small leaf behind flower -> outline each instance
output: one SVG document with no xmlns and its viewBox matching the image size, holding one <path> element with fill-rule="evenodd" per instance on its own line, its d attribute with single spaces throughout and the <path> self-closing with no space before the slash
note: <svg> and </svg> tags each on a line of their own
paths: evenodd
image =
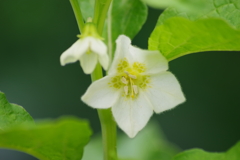
<svg viewBox="0 0 240 160">
<path fill-rule="evenodd" d="M 94 10 L 94 2 L 96 1 L 92 0 L 78 0 L 79 5 L 81 10 L 82 15 L 85 21 L 87 21 L 88 18 L 91 17 L 93 18 Z"/>
<path fill-rule="evenodd" d="M 139 0 L 114 0 L 112 3 L 111 14 L 108 14 L 108 18 L 104 31 L 104 37 L 108 46 L 111 51 L 109 52 L 113 52 L 115 50 L 115 46 L 116 46 L 115 42 L 119 35 L 123 34 L 133 39 L 135 36 L 141 29 L 147 18 L 148 10 L 147 6 L 142 2 Z"/>
</svg>

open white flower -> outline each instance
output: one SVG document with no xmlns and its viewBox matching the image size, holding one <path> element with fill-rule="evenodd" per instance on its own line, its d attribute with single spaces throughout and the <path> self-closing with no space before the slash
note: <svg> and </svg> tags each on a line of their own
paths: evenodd
<svg viewBox="0 0 240 160">
<path fill-rule="evenodd" d="M 107 70 L 109 63 L 109 58 L 107 53 L 107 49 L 106 45 L 102 42 L 101 37 L 98 35 L 94 25 L 90 23 L 90 24 L 87 23 L 81 36 L 79 36 L 80 39 L 75 42 L 72 46 L 63 53 L 62 54 L 60 58 L 61 65 L 63 66 L 68 63 L 72 63 L 77 61 L 79 60 L 82 68 L 85 74 L 91 74 L 95 68 L 98 61 L 98 59 L 100 63 L 105 70 Z"/>
<path fill-rule="evenodd" d="M 147 123 L 154 112 L 159 113 L 172 108 L 186 100 L 181 90 L 181 88 L 177 80 L 173 74 L 167 71 L 168 67 L 168 61 L 157 51 L 153 51 L 143 50 L 132 46 L 129 38 L 121 34 L 116 41 L 117 46 L 113 62 L 107 76 L 92 83 L 86 92 L 82 97 L 82 101 L 94 108 L 106 109 L 107 108 L 112 107 L 112 113 L 119 127 L 131 138 L 135 136 Z"/>
</svg>

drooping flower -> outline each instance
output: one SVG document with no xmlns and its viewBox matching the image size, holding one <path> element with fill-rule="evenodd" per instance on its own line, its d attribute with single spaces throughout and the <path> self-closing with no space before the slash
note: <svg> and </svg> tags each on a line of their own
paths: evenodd
<svg viewBox="0 0 240 160">
<path fill-rule="evenodd" d="M 183 94 L 179 83 L 173 74 L 167 71 L 168 69 L 168 61 L 161 55 L 159 51 L 149 51 L 140 49 L 131 45 L 131 40 L 127 37 L 121 34 L 116 41 L 117 45 L 114 59 L 107 76 L 92 83 L 82 97 L 82 101 L 94 108 L 104 109 L 112 107 L 112 113 L 119 127 L 131 138 L 135 136 L 147 123 L 154 112 L 159 113 L 168 110 L 185 101 L 185 98 Z"/>
<path fill-rule="evenodd" d="M 96 28 L 94 24 L 90 22 L 86 23 L 82 34 L 78 36 L 79 39 L 69 48 L 64 52 L 62 54 L 60 58 L 61 65 L 63 66 L 68 63 L 72 63 L 77 61 L 79 60 L 82 68 L 85 74 L 91 74 L 95 68 L 98 61 L 99 61 L 102 66 L 105 70 L 107 70 L 109 63 L 109 58 L 107 52 L 107 48 L 102 39 L 98 34 L 96 30 Z"/>
</svg>

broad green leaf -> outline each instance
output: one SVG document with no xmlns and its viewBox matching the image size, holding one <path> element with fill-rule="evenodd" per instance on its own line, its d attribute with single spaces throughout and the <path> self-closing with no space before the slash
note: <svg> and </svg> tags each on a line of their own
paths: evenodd
<svg viewBox="0 0 240 160">
<path fill-rule="evenodd" d="M 197 9 L 198 11 L 204 9 L 202 8 L 206 7 L 206 4 L 209 3 L 209 0 L 141 0 L 145 3 L 150 6 L 154 8 L 159 8 L 174 7 L 184 11 L 188 11 L 193 12 Z"/>
<path fill-rule="evenodd" d="M 34 123 L 33 119 L 27 111 L 22 107 L 18 105 L 9 103 L 4 93 L 0 92 L 0 131 L 10 127 L 26 123 Z"/>
<path fill-rule="evenodd" d="M 207 0 L 207 4 L 206 2 L 205 5 L 204 9 L 199 12 L 192 13 L 184 12 L 176 8 L 169 8 L 164 11 L 159 18 L 156 26 L 164 24 L 165 21 L 173 17 L 183 17 L 192 21 L 195 21 L 200 19 L 215 18 L 219 18 L 224 20 L 230 24 L 233 28 L 240 29 L 240 19 L 237 17 L 240 17 L 240 1 L 238 0 L 230 0 L 232 1 L 226 0 Z"/>
<path fill-rule="evenodd" d="M 238 18 L 240 15 L 240 1 L 234 0 L 230 2 L 226 0 L 207 0 L 209 1 L 208 5 L 203 12 L 198 12 L 194 14 L 190 14 L 185 12 L 180 11 L 175 8 L 170 8 L 164 11 L 161 16 L 160 16 L 156 26 L 149 39 L 149 50 L 159 50 L 169 61 L 179 57 L 190 53 L 206 51 L 239 51 L 240 49 L 238 42 L 240 37 L 240 19 Z"/>
<path fill-rule="evenodd" d="M 11 128 L 4 131 L 0 132 L 0 148 L 12 149 L 25 152 L 38 158 L 42 160 L 80 160 L 82 156 L 83 152 L 83 147 L 88 143 L 90 135 L 91 135 L 91 131 L 87 122 L 76 118 L 70 117 L 68 118 L 61 118 L 57 120 L 53 121 L 48 121 L 42 122 L 36 125 L 23 125 L 16 127 Z"/>
<path fill-rule="evenodd" d="M 114 51 L 115 47 L 115 41 L 120 34 L 123 34 L 133 39 L 135 35 L 139 32 L 145 22 L 147 18 L 148 11 L 147 7 L 144 3 L 139 0 L 113 0 L 112 5 L 111 11 L 108 15 L 108 19 L 104 32 L 104 36 L 107 43 L 110 51 Z"/>
<path fill-rule="evenodd" d="M 142 0 L 143 2 L 152 7 L 157 8 L 165 8 L 171 6 L 176 6 L 176 7 L 180 5 L 181 5 L 181 1 L 175 0 L 166 0 L 168 1 L 164 0 Z"/>
<path fill-rule="evenodd" d="M 180 153 L 173 158 L 172 160 L 239 160 L 240 158 L 240 142 L 237 143 L 237 144 L 230 149 L 225 153 L 212 153 L 204 151 L 200 149 L 193 149 Z"/>
<path fill-rule="evenodd" d="M 119 160 L 171 160 L 171 158 L 179 152 L 179 149 L 178 149 L 173 145 L 166 140 L 163 134 L 160 130 L 159 126 L 155 123 L 149 123 L 148 126 L 143 129 L 135 138 L 131 139 L 129 138 L 125 135 L 120 135 L 118 141 L 118 152 Z M 83 158 L 83 160 L 89 160 L 94 159 L 103 160 L 101 137 L 99 136 L 100 137 L 96 137 L 90 141 L 90 143 L 86 146 Z"/>
<path fill-rule="evenodd" d="M 199 20 L 194 22 L 184 18 L 176 17 L 168 20 L 162 25 L 156 27 L 150 37 L 149 42 L 149 50 L 159 50 L 169 61 L 177 58 L 184 55 L 196 52 L 209 51 L 236 51 L 240 50 L 239 39 L 240 41 L 240 30 L 234 29 L 230 26 L 224 21 L 220 19 L 211 18 Z"/>
</svg>

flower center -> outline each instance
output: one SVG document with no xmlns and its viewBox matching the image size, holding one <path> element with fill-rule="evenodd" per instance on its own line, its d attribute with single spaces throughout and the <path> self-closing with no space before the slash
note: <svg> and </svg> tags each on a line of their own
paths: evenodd
<svg viewBox="0 0 240 160">
<path fill-rule="evenodd" d="M 145 64 L 137 62 L 134 62 L 131 66 L 129 63 L 126 59 L 122 59 L 124 60 L 120 60 L 117 69 L 117 75 L 113 77 L 109 83 L 109 86 L 114 88 L 123 90 L 123 94 L 122 95 L 128 98 L 130 98 L 132 99 L 137 97 L 139 93 L 140 90 L 143 90 L 149 87 L 150 80 L 150 76 L 144 74 L 144 73 L 146 70 Z"/>
<path fill-rule="evenodd" d="M 130 95 L 133 99 L 138 93 L 138 88 L 136 84 L 135 86 L 134 80 L 137 80 L 137 77 L 136 76 L 129 73 L 130 72 L 125 71 L 126 76 L 122 76 L 121 81 L 124 85 L 124 87 L 123 87 L 125 95 L 128 96 L 130 91 Z"/>
</svg>

